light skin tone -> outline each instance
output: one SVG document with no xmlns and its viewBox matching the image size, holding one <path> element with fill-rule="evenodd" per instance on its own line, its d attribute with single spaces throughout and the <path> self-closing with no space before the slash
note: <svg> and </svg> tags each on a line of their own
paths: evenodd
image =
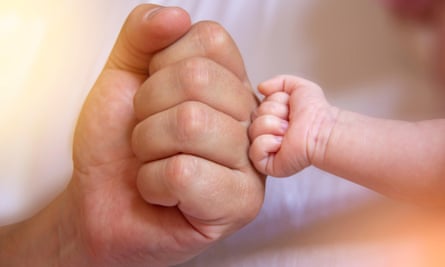
<svg viewBox="0 0 445 267">
<path fill-rule="evenodd" d="M 218 25 L 208 22 L 191 25 L 189 16 L 182 10 L 175 8 L 162 9 L 148 15 L 156 6 L 144 5 L 134 10 L 124 26 L 107 64 L 91 91 L 80 115 L 74 140 L 74 168 L 71 182 L 64 192 L 40 213 L 24 222 L 0 228 L 0 262 L 8 266 L 166 266 L 186 261 L 199 253 L 212 244 L 237 230 L 250 221 L 259 212 L 264 192 L 264 176 L 258 174 L 250 164 L 247 155 L 249 143 L 246 132 L 250 114 L 256 106 L 239 52 L 227 33 Z M 276 135 L 284 135 L 285 131 L 281 129 Z"/>
<path fill-rule="evenodd" d="M 75 132 L 73 150 L 73 174 L 69 185 L 56 200 L 38 214 L 26 221 L 0 229 L 0 262 L 10 266 L 168 266 L 186 261 L 216 242 L 244 226 L 256 216 L 262 204 L 264 192 L 264 177 L 255 170 L 248 158 L 249 139 L 247 129 L 251 113 L 258 104 L 252 92 L 238 49 L 228 34 L 217 23 L 205 22 L 191 25 L 188 13 L 178 8 L 164 8 L 155 10 L 155 5 L 141 5 L 131 13 L 122 29 L 107 63 L 91 91 L 82 109 Z"/>
<path fill-rule="evenodd" d="M 249 130 L 252 143 L 250 150 L 250 158 L 260 172 L 277 177 L 289 176 L 311 165 L 372 189 L 388 196 L 420 204 L 445 206 L 445 119 L 411 122 L 379 119 L 340 109 L 328 103 L 321 88 L 314 83 L 298 77 L 287 75 L 283 75 L 261 83 L 258 88 L 265 98 L 253 115 L 254 119 Z"/>
</svg>

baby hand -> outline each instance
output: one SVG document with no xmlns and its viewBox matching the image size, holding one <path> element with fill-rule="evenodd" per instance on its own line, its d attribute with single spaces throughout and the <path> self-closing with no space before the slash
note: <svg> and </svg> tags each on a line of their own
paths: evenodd
<svg viewBox="0 0 445 267">
<path fill-rule="evenodd" d="M 249 129 L 249 135 L 252 141 L 249 155 L 255 167 L 262 173 L 273 176 L 282 177 L 291 175 L 314 163 L 315 157 L 322 156 L 326 147 L 330 131 L 334 125 L 336 110 L 328 104 L 321 88 L 317 85 L 309 81 L 294 76 L 282 75 L 261 83 L 257 89 L 266 97 L 252 115 L 253 121 Z"/>
</svg>

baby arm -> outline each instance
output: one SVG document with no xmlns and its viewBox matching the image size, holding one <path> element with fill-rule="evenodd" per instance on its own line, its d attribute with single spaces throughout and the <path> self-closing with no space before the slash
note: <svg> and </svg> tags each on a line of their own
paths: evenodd
<svg viewBox="0 0 445 267">
<path fill-rule="evenodd" d="M 259 171 L 274 176 L 287 176 L 311 165 L 372 189 L 388 196 L 420 203 L 445 204 L 445 119 L 419 122 L 408 122 L 378 119 L 336 108 L 327 103 L 321 89 L 311 82 L 292 76 L 280 76 L 260 84 L 259 89 L 266 98 L 257 110 L 249 132 L 253 142 L 249 153 L 252 160 Z M 277 114 L 277 106 L 286 107 L 287 114 Z M 288 94 L 287 100 L 282 96 L 278 102 L 276 94 Z"/>
</svg>

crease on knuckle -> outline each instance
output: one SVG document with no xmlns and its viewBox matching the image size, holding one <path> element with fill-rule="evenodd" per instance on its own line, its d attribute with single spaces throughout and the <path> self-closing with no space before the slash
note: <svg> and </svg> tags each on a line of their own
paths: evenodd
<svg viewBox="0 0 445 267">
<path fill-rule="evenodd" d="M 215 53 L 219 53 L 224 50 L 231 41 L 231 37 L 223 27 L 216 22 L 206 21 L 197 24 L 197 32 L 198 32 L 197 36 L 199 44 L 203 51 L 204 55 L 211 55 Z"/>
<path fill-rule="evenodd" d="M 190 188 L 193 178 L 196 174 L 197 168 L 196 169 L 197 164 L 193 158 L 185 155 L 176 155 L 168 160 L 165 171 L 166 178 L 165 180 L 167 189 L 174 194 L 181 192 L 187 191 L 187 188 Z"/>
<path fill-rule="evenodd" d="M 203 91 L 207 88 L 210 83 L 211 78 L 210 67 L 210 63 L 207 59 L 199 57 L 194 57 L 183 61 L 180 71 L 178 76 L 180 85 L 184 92 L 188 100 L 202 100 L 203 95 Z"/>
<path fill-rule="evenodd" d="M 209 119 L 203 105 L 196 102 L 186 102 L 178 106 L 176 117 L 177 132 L 175 132 L 178 143 L 185 145 L 196 142 L 202 139 L 205 135 Z"/>
</svg>

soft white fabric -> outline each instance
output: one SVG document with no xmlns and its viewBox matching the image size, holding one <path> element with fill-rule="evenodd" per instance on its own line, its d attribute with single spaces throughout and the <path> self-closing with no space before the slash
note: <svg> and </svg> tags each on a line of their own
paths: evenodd
<svg viewBox="0 0 445 267">
<path fill-rule="evenodd" d="M 256 84 L 277 74 L 295 74 L 314 80 L 324 88 L 330 101 L 339 106 L 372 115 L 397 118 L 422 118 L 432 115 L 440 103 L 429 78 L 430 62 L 423 48 L 428 47 L 428 36 L 416 28 L 400 26 L 389 17 L 376 1 L 339 0 L 335 1 L 313 0 L 222 0 L 218 1 L 180 0 L 153 1 L 153 3 L 180 6 L 190 12 L 193 20 L 216 20 L 230 32 L 241 50 L 252 84 Z M 40 1 L 41 12 L 27 17 L 26 23 L 38 21 L 43 25 L 37 32 L 41 38 L 35 45 L 37 52 L 25 77 L 26 82 L 15 86 L 19 93 L 9 97 L 7 110 L 0 115 L 2 126 L 0 133 L 0 224 L 20 219 L 45 203 L 63 188 L 68 181 L 71 169 L 70 148 L 73 127 L 83 100 L 99 72 L 126 16 L 135 5 L 143 1 L 114 1 L 104 0 L 71 2 L 67 1 Z M 417 219 L 420 215 L 397 203 L 393 203 L 360 186 L 313 168 L 309 168 L 293 177 L 284 179 L 268 178 L 265 205 L 257 219 L 239 232 L 182 266 L 422 266 L 429 252 L 425 248 L 430 240 L 423 230 L 426 222 Z M 406 220 L 415 221 L 416 231 L 411 231 L 413 223 L 406 225 Z"/>
</svg>

